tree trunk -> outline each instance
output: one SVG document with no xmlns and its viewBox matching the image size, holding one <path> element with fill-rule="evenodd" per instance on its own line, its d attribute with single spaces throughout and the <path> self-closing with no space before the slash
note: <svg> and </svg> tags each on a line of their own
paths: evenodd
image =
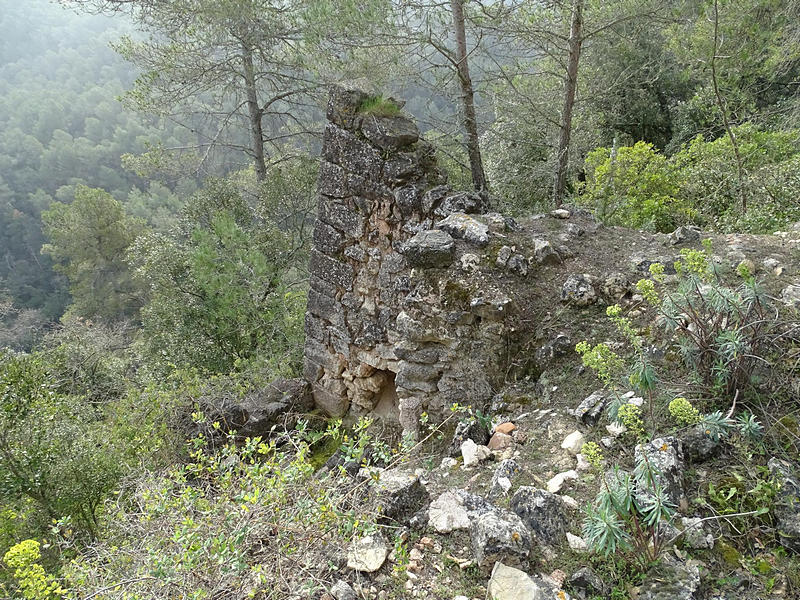
<svg viewBox="0 0 800 600">
<path fill-rule="evenodd" d="M 261 182 L 265 181 L 267 173 L 264 151 L 264 143 L 262 122 L 263 112 L 259 104 L 256 88 L 255 75 L 253 63 L 252 50 L 243 42 L 242 47 L 242 55 L 246 100 L 249 116 L 252 152 L 257 180 Z"/>
<path fill-rule="evenodd" d="M 462 0 L 451 0 L 451 8 L 455 33 L 457 70 L 461 91 L 462 108 L 467 139 L 467 147 L 473 184 L 476 191 L 484 193 L 487 191 L 487 184 L 480 151 L 476 114 L 474 104 L 474 91 L 469 71 L 464 17 Z"/>
<path fill-rule="evenodd" d="M 583 0 L 573 0 L 569 43 L 569 54 L 567 70 L 564 86 L 564 93 L 559 140 L 557 149 L 553 193 L 553 200 L 556 207 L 561 206 L 566 185 L 568 165 L 570 136 L 572 116 L 577 86 L 577 79 L 582 40 L 582 18 Z"/>
<path fill-rule="evenodd" d="M 717 53 L 720 45 L 719 38 L 719 20 L 718 1 L 714 0 L 713 8 L 714 12 L 713 28 L 714 34 L 714 47 L 712 56 L 710 61 L 713 87 L 717 103 L 722 116 L 724 127 L 731 143 L 735 156 L 737 167 L 737 188 L 739 200 L 744 215 L 747 211 L 747 198 L 744 186 L 744 168 L 737 138 L 732 128 L 728 115 L 727 105 L 723 97 L 719 87 L 716 66 Z"/>
</svg>

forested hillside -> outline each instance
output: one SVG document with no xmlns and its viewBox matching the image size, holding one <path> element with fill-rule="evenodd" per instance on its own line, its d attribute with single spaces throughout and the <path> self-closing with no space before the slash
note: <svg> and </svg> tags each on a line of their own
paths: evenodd
<svg viewBox="0 0 800 600">
<path fill-rule="evenodd" d="M 645 585 L 662 566 L 692 574 L 687 599 L 800 597 L 800 512 L 798 402 L 800 332 L 800 3 L 793 0 L 453 0 L 449 2 L 377 0 L 0 0 L 0 597 L 48 600 L 104 598 L 296 598 L 494 597 L 549 575 L 537 592 L 582 598 L 663 599 Z M 506 592 L 483 559 L 498 514 L 521 513 L 512 485 L 558 506 L 552 518 L 586 538 L 550 540 Z M 473 374 L 437 388 L 439 357 L 461 352 L 446 335 L 474 340 L 482 322 L 501 343 L 482 364 L 505 359 L 502 381 L 471 387 L 484 395 L 474 406 L 462 403 Z M 402 295 L 404 324 L 420 338 L 380 348 L 395 360 L 426 351 L 411 375 L 367 365 L 350 373 L 343 357 L 373 342 L 402 319 L 380 304 L 388 293 Z M 644 450 L 665 438 L 655 455 L 686 444 L 685 496 L 666 499 Z M 400 465 L 415 504 L 425 483 L 442 495 L 432 507 L 385 506 L 397 491 L 380 476 Z M 397 386 L 427 394 L 436 410 L 420 406 L 411 429 L 396 416 Z M 336 551 L 366 539 L 384 555 L 372 575 Z M 310 390 L 321 377 L 345 415 L 335 420 Z M 503 552 L 543 534 L 527 521 L 524 534 L 508 528 Z M 348 406 L 356 385 L 389 412 Z M 695 547 L 676 540 L 703 522 L 715 529 Z M 325 369 L 308 369 L 308 356 L 320 347 Z M 602 582 L 571 582 L 588 567 Z M 441 309 L 444 320 L 426 330 L 420 323 Z M 487 297 L 508 290 L 509 309 Z"/>
</svg>

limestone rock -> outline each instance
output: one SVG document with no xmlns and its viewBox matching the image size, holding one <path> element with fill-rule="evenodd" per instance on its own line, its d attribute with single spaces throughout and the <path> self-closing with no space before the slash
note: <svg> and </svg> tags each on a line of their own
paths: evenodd
<svg viewBox="0 0 800 600">
<path fill-rule="evenodd" d="M 547 491 L 554 494 L 560 492 L 564 487 L 567 481 L 577 480 L 579 476 L 578 472 L 575 470 L 570 470 L 568 471 L 559 473 L 549 480 L 546 485 Z"/>
<path fill-rule="evenodd" d="M 347 566 L 354 570 L 371 573 L 377 571 L 384 564 L 389 552 L 388 546 L 384 538 L 379 534 L 373 534 L 361 538 L 353 542 L 348 550 L 347 559 Z"/>
<path fill-rule="evenodd" d="M 418 233 L 406 242 L 403 252 L 410 266 L 428 268 L 443 268 L 451 264 L 454 258 L 455 246 L 453 238 L 446 232 L 441 230 L 425 230 Z"/>
<path fill-rule="evenodd" d="M 681 433 L 680 437 L 685 456 L 689 464 L 699 463 L 709 459 L 716 455 L 722 446 L 722 440 L 713 438 L 707 433 L 705 428 L 701 425 L 695 425 Z"/>
<path fill-rule="evenodd" d="M 518 274 L 525 277 L 528 273 L 529 264 L 527 259 L 520 254 L 513 254 L 508 260 L 506 265 L 509 270 Z"/>
<path fill-rule="evenodd" d="M 338 580 L 330 589 L 331 595 L 337 600 L 357 600 L 358 597 L 354 589 L 346 582 L 342 580 Z"/>
<path fill-rule="evenodd" d="M 468 529 L 470 524 L 467 510 L 464 506 L 462 498 L 450 490 L 442 494 L 432 502 L 428 510 L 429 519 L 428 524 L 440 533 L 447 533 L 461 529 Z"/>
<path fill-rule="evenodd" d="M 691 561 L 682 563 L 667 556 L 648 572 L 640 588 L 638 600 L 696 600 L 700 597 L 698 592 L 700 585 L 700 575 L 698 565 Z"/>
<path fill-rule="evenodd" d="M 576 418 L 582 423 L 588 426 L 593 426 L 598 422 L 602 415 L 603 411 L 608 404 L 609 400 L 602 389 L 594 392 L 583 400 L 573 412 Z"/>
<path fill-rule="evenodd" d="M 514 446 L 514 441 L 511 435 L 497 432 L 490 438 L 488 445 L 489 450 L 498 451 L 503 450 Z"/>
<path fill-rule="evenodd" d="M 382 472 L 375 487 L 375 492 L 380 499 L 381 511 L 381 520 L 407 524 L 413 515 L 423 508 L 429 501 L 429 494 L 421 482 L 419 476 L 410 471 L 395 469 Z"/>
<path fill-rule="evenodd" d="M 487 590 L 490 600 L 553 600 L 557 598 L 561 600 L 569 600 L 570 596 L 565 592 L 561 591 L 555 586 L 538 577 L 532 577 L 523 571 L 497 561 L 493 569 Z"/>
<path fill-rule="evenodd" d="M 490 438 L 488 430 L 481 422 L 475 420 L 473 421 L 460 421 L 456 427 L 448 452 L 449 456 L 456 457 L 461 455 L 461 447 L 464 441 L 470 439 L 478 445 L 486 445 Z"/>
<path fill-rule="evenodd" d="M 586 552 L 588 549 L 588 545 L 585 540 L 581 537 L 573 534 L 567 531 L 566 536 L 569 547 L 573 550 L 577 552 Z"/>
<path fill-rule="evenodd" d="M 512 459 L 506 459 L 501 461 L 494 473 L 492 479 L 489 493 L 489 497 L 495 497 L 500 496 L 508 492 L 511 486 L 511 481 L 522 471 L 516 460 Z"/>
<path fill-rule="evenodd" d="M 471 519 L 470 530 L 473 552 L 477 565 L 485 570 L 489 570 L 498 561 L 511 565 L 526 567 L 528 563 L 531 546 L 531 537 L 523 521 L 515 513 L 499 508 L 493 508 L 477 515 Z"/>
<path fill-rule="evenodd" d="M 495 433 L 511 434 L 511 432 L 517 429 L 515 424 L 509 421 L 502 423 L 498 424 L 494 429 Z"/>
<path fill-rule="evenodd" d="M 470 439 L 466 439 L 461 446 L 461 451 L 464 466 L 468 467 L 476 465 L 490 458 L 491 452 L 488 447 L 482 445 L 478 445 Z"/>
<path fill-rule="evenodd" d="M 593 284 L 594 278 L 587 274 L 571 274 L 562 286 L 561 295 L 561 301 L 580 307 L 585 307 L 597 302 L 598 298 Z"/>
<path fill-rule="evenodd" d="M 566 532 L 567 523 L 564 511 L 564 505 L 560 498 L 552 493 L 529 486 L 522 486 L 513 495 L 510 502 L 510 509 L 519 516 L 531 532 L 536 540 L 544 544 L 554 546 L 562 543 Z"/>
<path fill-rule="evenodd" d="M 581 567 L 570 577 L 569 581 L 571 588 L 581 600 L 587 600 L 594 597 L 605 597 L 607 593 L 607 587 L 602 580 L 594 571 L 591 567 Z"/>
<path fill-rule="evenodd" d="M 441 217 L 446 217 L 453 213 L 476 214 L 482 214 L 488 209 L 489 203 L 485 196 L 475 192 L 456 192 L 447 195 L 434 210 L 434 214 Z"/>
<path fill-rule="evenodd" d="M 550 216 L 554 218 L 561 219 L 566 219 L 570 218 L 571 214 L 569 210 L 559 208 L 554 210 L 550 212 Z"/>
<path fill-rule="evenodd" d="M 792 464 L 772 457 L 768 462 L 768 467 L 772 476 L 780 483 L 781 487 L 772 509 L 776 522 L 776 526 L 780 543 L 788 549 L 800 553 L 800 478 Z"/>
<path fill-rule="evenodd" d="M 540 239 L 534 239 L 534 257 L 537 263 L 542 264 L 557 264 L 561 262 L 561 258 L 549 241 Z"/>
<path fill-rule="evenodd" d="M 683 538 L 684 546 L 694 549 L 710 549 L 714 547 L 714 536 L 706 532 L 702 524 L 702 518 L 691 518 L 683 517 L 681 521 L 684 528 Z"/>
<path fill-rule="evenodd" d="M 488 245 L 489 237 L 488 226 L 471 216 L 464 213 L 455 212 L 436 223 L 436 227 L 447 232 L 453 237 L 481 247 Z"/>
<path fill-rule="evenodd" d="M 646 444 L 637 445 L 635 451 L 635 459 L 638 464 L 642 456 L 646 456 L 654 471 L 654 480 L 663 490 L 667 499 L 677 508 L 685 498 L 684 473 L 686 468 L 682 444 L 674 436 L 655 439 Z M 652 493 L 647 486 L 639 485 L 636 492 L 638 496 L 648 496 Z"/>
<path fill-rule="evenodd" d="M 560 448 L 568 450 L 571 454 L 575 455 L 579 454 L 584 443 L 585 439 L 582 433 L 576 430 L 569 434 L 563 441 Z"/>
<path fill-rule="evenodd" d="M 696 242 L 700 239 L 700 229 L 696 227 L 686 226 L 681 226 L 669 235 L 670 243 L 674 245 Z"/>
<path fill-rule="evenodd" d="M 414 143 L 419 139 L 419 131 L 415 123 L 408 118 L 403 116 L 385 117 L 373 115 L 364 116 L 361 130 L 365 137 L 374 145 L 383 150 L 402 148 Z"/>
<path fill-rule="evenodd" d="M 781 297 L 782 302 L 788 306 L 800 309 L 800 283 L 795 283 L 789 285 L 782 290 Z"/>
</svg>

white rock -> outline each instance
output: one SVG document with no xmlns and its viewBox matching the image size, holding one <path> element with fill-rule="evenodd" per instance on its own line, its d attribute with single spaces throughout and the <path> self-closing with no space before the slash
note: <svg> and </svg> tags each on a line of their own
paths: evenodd
<svg viewBox="0 0 800 600">
<path fill-rule="evenodd" d="M 556 209 L 550 212 L 550 216 L 555 218 L 562 219 L 566 219 L 570 218 L 571 214 L 569 210 L 563 209 Z"/>
<path fill-rule="evenodd" d="M 606 429 L 609 434 L 614 437 L 618 437 L 627 431 L 626 427 L 620 423 L 612 423 L 606 426 Z"/>
<path fill-rule="evenodd" d="M 588 550 L 588 546 L 584 539 L 571 533 L 567 532 L 566 535 L 569 547 L 573 550 L 583 552 Z"/>
<path fill-rule="evenodd" d="M 566 481 L 578 479 L 579 475 L 576 470 L 570 470 L 558 474 L 548 481 L 546 485 L 547 491 L 551 493 L 558 493 L 563 488 Z"/>
<path fill-rule="evenodd" d="M 512 485 L 510 479 L 507 477 L 500 477 L 495 481 L 499 487 L 503 492 L 503 493 L 507 493 L 510 489 Z"/>
<path fill-rule="evenodd" d="M 570 596 L 566 592 L 558 591 L 540 578 L 530 576 L 522 570 L 507 566 L 498 560 L 493 567 L 491 578 L 487 587 L 488 595 L 491 600 L 549 600 L 553 598 L 559 598 L 563 600 L 569 600 Z"/>
<path fill-rule="evenodd" d="M 385 540 L 378 534 L 372 534 L 356 540 L 350 547 L 347 556 L 347 567 L 362 572 L 375 572 L 383 565 L 388 555 L 389 550 Z"/>
<path fill-rule="evenodd" d="M 464 466 L 468 467 L 476 465 L 486 460 L 491 457 L 491 450 L 485 446 L 477 445 L 472 439 L 466 439 L 461 446 L 461 450 Z"/>
<path fill-rule="evenodd" d="M 584 443 L 584 437 L 582 433 L 576 430 L 567 436 L 562 443 L 560 448 L 568 450 L 571 454 L 575 455 L 579 454 Z"/>
<path fill-rule="evenodd" d="M 577 510 L 579 507 L 578 501 L 574 498 L 570 496 L 566 495 L 559 496 L 564 504 L 573 509 Z"/>
<path fill-rule="evenodd" d="M 449 470 L 456 466 L 458 463 L 457 459 L 450 457 L 446 457 L 441 460 L 440 469 L 445 470 Z"/>
<path fill-rule="evenodd" d="M 468 529 L 470 523 L 467 511 L 463 505 L 460 498 L 451 491 L 447 491 L 442 494 L 435 500 L 431 504 L 428 511 L 429 526 L 433 527 L 438 533 L 446 533 L 460 529 Z"/>
<path fill-rule="evenodd" d="M 579 453 L 576 457 L 577 463 L 576 470 L 580 472 L 587 471 L 591 469 L 591 465 L 588 461 L 584 455 Z"/>
</svg>

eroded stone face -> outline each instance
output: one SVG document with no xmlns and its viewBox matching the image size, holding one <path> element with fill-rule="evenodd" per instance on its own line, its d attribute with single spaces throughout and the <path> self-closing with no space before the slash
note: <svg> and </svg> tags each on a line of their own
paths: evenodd
<svg viewBox="0 0 800 600">
<path fill-rule="evenodd" d="M 381 116 L 360 113 L 366 94 L 333 87 L 329 99 L 318 188 L 318 211 L 310 263 L 310 287 L 306 317 L 305 377 L 311 384 L 316 405 L 330 415 L 373 414 L 397 420 L 408 433 L 415 434 L 423 410 L 435 418 L 454 402 L 479 406 L 492 397 L 492 373 L 500 373 L 506 330 L 504 319 L 514 311 L 502 290 L 462 282 L 453 272 L 467 253 L 474 257 L 473 274 L 479 270 L 480 252 L 495 235 L 500 238 L 507 223 L 501 218 L 479 214 L 490 206 L 481 195 L 452 191 L 436 165 L 434 149 L 420 137 L 415 123 L 405 116 Z"/>
</svg>

